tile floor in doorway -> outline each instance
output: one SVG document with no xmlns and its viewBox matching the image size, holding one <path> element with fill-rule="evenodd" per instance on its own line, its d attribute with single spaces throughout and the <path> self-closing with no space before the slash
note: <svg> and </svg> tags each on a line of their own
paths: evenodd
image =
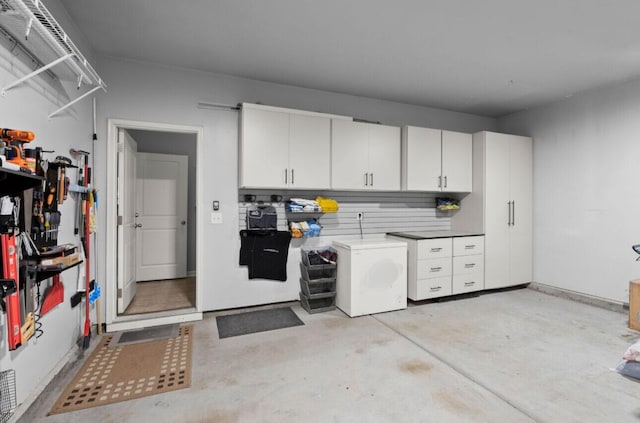
<svg viewBox="0 0 640 423">
<path fill-rule="evenodd" d="M 294 302 L 293 308 L 306 325 L 224 339 L 218 339 L 215 313 L 206 313 L 204 320 L 195 324 L 193 383 L 189 389 L 91 409 L 47 417 L 47 412 L 73 373 L 57 378 L 19 422 L 306 422 L 638 422 L 640 418 L 640 384 L 609 370 L 617 365 L 628 346 L 640 339 L 640 333 L 627 329 L 627 315 L 528 289 L 519 289 L 442 302 L 415 304 L 404 310 L 351 319 L 339 310 L 310 315 Z"/>
</svg>

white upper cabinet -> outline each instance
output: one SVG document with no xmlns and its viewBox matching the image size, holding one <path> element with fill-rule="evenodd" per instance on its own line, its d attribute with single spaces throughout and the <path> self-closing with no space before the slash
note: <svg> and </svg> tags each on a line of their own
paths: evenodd
<svg viewBox="0 0 640 423">
<path fill-rule="evenodd" d="M 400 189 L 400 128 L 398 127 L 343 120 L 332 120 L 331 165 L 331 188 L 336 189 L 359 189 L 392 191 Z"/>
<path fill-rule="evenodd" d="M 240 125 L 239 162 L 239 187 L 263 188 L 330 189 L 330 135 L 331 117 L 310 113 L 294 113 L 287 110 L 266 106 L 243 104 Z"/>
<path fill-rule="evenodd" d="M 402 189 L 416 191 L 470 192 L 472 188 L 472 172 L 473 152 L 472 135 L 458 132 L 408 126 L 403 128 L 402 137 Z"/>
</svg>

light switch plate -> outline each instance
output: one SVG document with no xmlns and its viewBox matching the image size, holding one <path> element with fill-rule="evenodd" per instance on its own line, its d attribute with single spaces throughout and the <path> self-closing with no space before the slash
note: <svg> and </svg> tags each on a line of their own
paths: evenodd
<svg viewBox="0 0 640 423">
<path fill-rule="evenodd" d="M 211 223 L 214 224 L 222 224 L 223 222 L 223 217 L 222 213 L 218 213 L 214 212 L 215 213 L 211 213 Z"/>
</svg>

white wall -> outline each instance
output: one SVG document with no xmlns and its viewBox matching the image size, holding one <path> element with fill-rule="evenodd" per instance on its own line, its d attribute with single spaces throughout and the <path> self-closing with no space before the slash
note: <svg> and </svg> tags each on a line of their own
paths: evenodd
<svg viewBox="0 0 640 423">
<path fill-rule="evenodd" d="M 581 94 L 552 105 L 516 114 L 500 119 L 499 131 L 531 136 L 534 140 L 534 220 L 533 224 L 534 238 L 534 281 L 539 283 L 619 302 L 628 302 L 628 282 L 640 276 L 640 263 L 634 261 L 637 256 L 631 249 L 631 245 L 640 243 L 640 196 L 638 192 L 640 161 L 640 80 L 605 88 Z"/>
<path fill-rule="evenodd" d="M 205 278 L 203 298 L 204 311 L 294 299 L 290 293 L 298 290 L 284 289 L 282 283 L 275 281 L 248 281 L 246 268 L 237 264 L 240 245 L 238 230 L 237 146 L 238 138 L 238 113 L 233 111 L 196 108 L 198 101 L 232 105 L 242 102 L 259 102 L 270 105 L 346 115 L 393 125 L 411 124 L 471 132 L 484 129 L 495 129 L 496 123 L 494 119 L 376 100 L 186 70 L 163 67 L 105 57 L 98 57 L 98 70 L 110 89 L 108 94 L 98 99 L 98 138 L 105 141 L 107 118 L 114 118 L 202 126 L 204 130 L 204 145 L 197 155 L 204 160 L 203 195 L 197 206 L 206 224 L 197 231 L 203 238 L 203 264 L 199 274 Z M 105 170 L 106 142 L 99 142 L 97 156 L 103 161 L 96 166 L 96 179 L 100 190 L 106 191 Z M 224 223 L 219 225 L 208 224 L 213 200 L 219 200 Z M 297 280 L 290 280 L 289 284 L 297 285 Z"/>
</svg>

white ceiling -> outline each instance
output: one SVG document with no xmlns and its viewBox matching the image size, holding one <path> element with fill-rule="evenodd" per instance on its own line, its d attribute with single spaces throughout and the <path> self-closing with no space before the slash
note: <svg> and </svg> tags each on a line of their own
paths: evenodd
<svg viewBox="0 0 640 423">
<path fill-rule="evenodd" d="M 640 0 L 538 0 L 534 1 L 512 0 L 211 0 L 60 0 L 98 54 L 135 59 L 279 83 L 496 117 L 558 100 L 584 90 L 640 77 Z"/>
</svg>

